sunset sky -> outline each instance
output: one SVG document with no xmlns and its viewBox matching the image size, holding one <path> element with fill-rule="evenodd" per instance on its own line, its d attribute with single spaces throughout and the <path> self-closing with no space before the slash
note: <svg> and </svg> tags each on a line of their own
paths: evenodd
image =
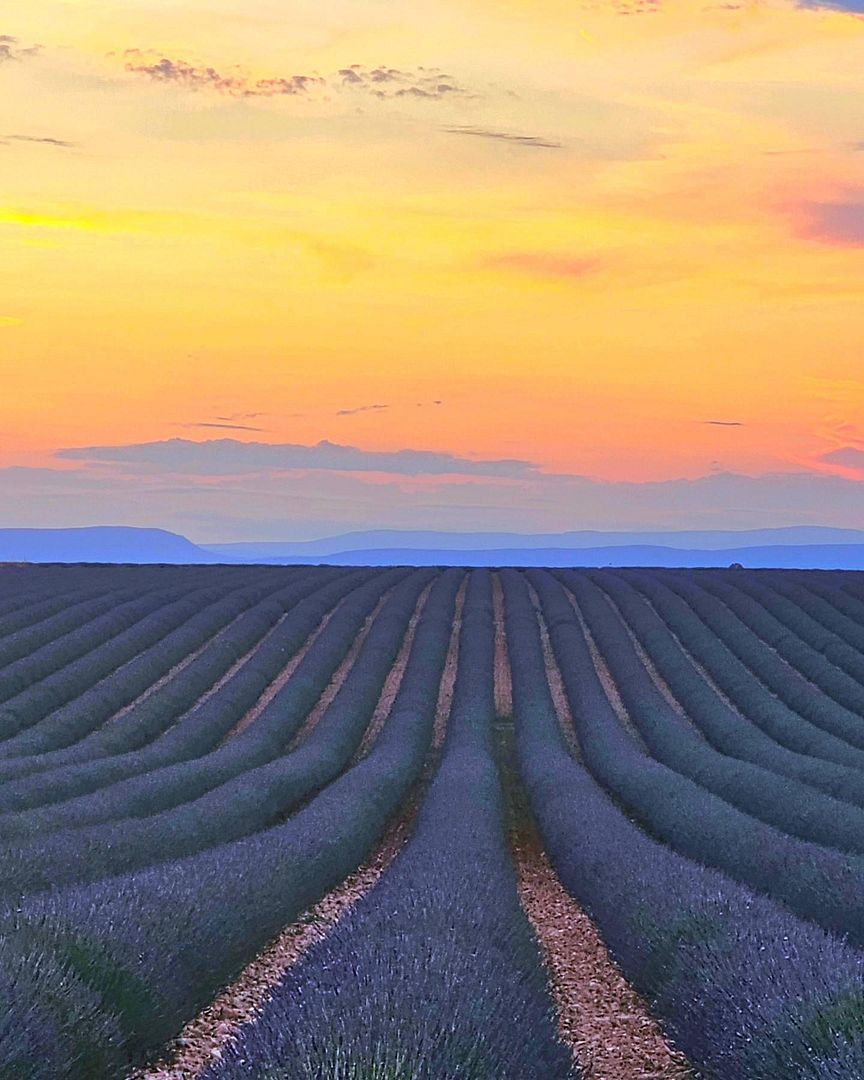
<svg viewBox="0 0 864 1080">
<path fill-rule="evenodd" d="M 0 20 L 0 525 L 160 524 L 202 541 L 300 538 L 375 526 L 531 530 L 864 523 L 864 1 L 751 0 L 6 0 Z"/>
</svg>

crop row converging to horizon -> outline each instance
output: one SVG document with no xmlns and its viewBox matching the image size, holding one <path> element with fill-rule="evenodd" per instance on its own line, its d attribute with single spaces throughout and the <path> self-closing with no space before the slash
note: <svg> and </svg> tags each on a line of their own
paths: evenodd
<svg viewBox="0 0 864 1080">
<path fill-rule="evenodd" d="M 551 1080 L 703 1077 L 716 1080 L 841 1080 L 864 1075 L 864 578 L 853 573 L 755 571 L 43 566 L 0 570 L 0 1079 L 9 1080 L 191 1079 L 212 1080 Z"/>
</svg>

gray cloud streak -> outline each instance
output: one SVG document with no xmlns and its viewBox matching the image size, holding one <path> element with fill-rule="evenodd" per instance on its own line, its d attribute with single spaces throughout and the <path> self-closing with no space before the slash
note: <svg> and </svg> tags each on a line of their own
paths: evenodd
<svg viewBox="0 0 864 1080">
<path fill-rule="evenodd" d="M 450 134 L 474 137 L 498 141 L 529 148 L 550 149 L 563 149 L 564 143 L 555 141 L 539 136 L 518 134 L 505 131 L 468 126 L 444 127 L 442 130 Z"/>
<path fill-rule="evenodd" d="M 52 137 L 27 135 L 23 134 L 12 134 L 4 137 L 4 141 L 9 142 L 20 142 L 34 144 L 41 144 L 59 148 L 70 149 L 74 148 L 78 145 L 72 142 Z"/>
<path fill-rule="evenodd" d="M 40 44 L 24 46 L 19 39 L 11 35 L 3 34 L 0 38 L 0 63 L 22 61 L 37 54 L 42 48 Z"/>
<path fill-rule="evenodd" d="M 195 422 L 191 423 L 186 423 L 180 426 L 187 428 L 224 429 L 256 432 L 262 432 L 266 430 L 264 428 L 228 422 Z"/>
<path fill-rule="evenodd" d="M 340 417 L 356 415 L 361 413 L 385 411 L 392 407 L 388 404 L 369 404 L 352 408 L 342 409 L 336 411 L 335 415 Z"/>
<path fill-rule="evenodd" d="M 536 468 L 531 462 L 513 459 L 476 460 L 445 453 L 408 449 L 391 452 L 368 451 L 324 440 L 314 445 L 243 442 L 227 439 L 200 442 L 178 439 L 131 445 L 70 448 L 57 451 L 58 459 L 124 466 L 139 470 L 197 475 L 233 475 L 309 469 L 364 473 L 386 473 L 410 476 L 450 474 L 506 478 L 523 477 L 534 472 Z"/>
<path fill-rule="evenodd" d="M 312 91 L 361 91 L 380 99 L 395 99 L 407 97 L 422 99 L 438 99 L 468 93 L 451 75 L 434 68 L 399 69 L 388 67 L 370 68 L 355 64 L 326 76 L 317 73 L 253 78 L 237 67 L 221 70 L 211 66 L 202 66 L 137 48 L 126 50 L 123 55 L 126 70 L 134 74 L 146 76 L 155 82 L 171 84 L 193 90 L 208 90 L 237 98 L 271 98 L 283 96 L 307 97 Z"/>
</svg>

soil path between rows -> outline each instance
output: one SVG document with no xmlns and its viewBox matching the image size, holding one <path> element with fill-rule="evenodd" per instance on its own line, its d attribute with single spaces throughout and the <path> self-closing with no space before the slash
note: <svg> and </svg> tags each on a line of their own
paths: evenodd
<svg viewBox="0 0 864 1080">
<path fill-rule="evenodd" d="M 510 841 L 520 900 L 538 941 L 548 973 L 550 991 L 556 1010 L 559 1035 L 587 1080 L 692 1080 L 692 1071 L 683 1056 L 670 1045 L 646 1004 L 626 980 L 612 958 L 596 925 L 564 888 L 546 856 L 521 790 L 508 793 L 515 816 Z M 529 583 L 529 594 L 538 620 L 549 687 L 560 728 L 574 757 L 579 757 L 578 743 L 562 678 L 536 591 Z M 503 678 L 506 689 L 496 692 L 496 702 L 508 701 L 512 712 L 512 679 L 506 645 L 503 601 L 496 589 L 496 679 Z M 515 777 L 512 766 L 507 773 Z"/>
<path fill-rule="evenodd" d="M 659 1026 L 612 960 L 597 928 L 561 884 L 533 832 L 525 832 L 514 838 L 513 849 L 520 899 L 537 936 L 549 974 L 550 988 L 557 1012 L 560 1037 L 590 1080 L 691 1080 L 692 1074 L 685 1059 L 668 1044 Z"/>
</svg>

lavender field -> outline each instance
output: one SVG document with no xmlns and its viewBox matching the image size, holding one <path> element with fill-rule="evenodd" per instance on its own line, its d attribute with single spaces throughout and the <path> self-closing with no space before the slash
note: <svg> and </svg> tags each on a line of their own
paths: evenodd
<svg viewBox="0 0 864 1080">
<path fill-rule="evenodd" d="M 633 570 L 48 565 L 0 567 L 0 1079 L 5 1080 L 414 1080 L 838 1080 L 864 1076 L 864 577 L 851 571 Z"/>
</svg>

